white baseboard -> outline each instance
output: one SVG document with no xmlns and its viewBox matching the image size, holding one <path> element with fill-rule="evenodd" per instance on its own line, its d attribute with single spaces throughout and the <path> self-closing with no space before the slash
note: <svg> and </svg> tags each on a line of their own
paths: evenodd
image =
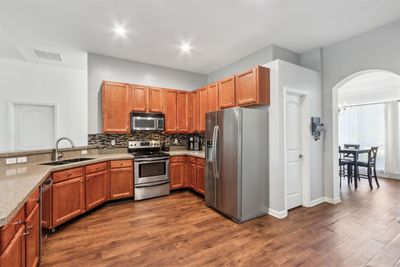
<svg viewBox="0 0 400 267">
<path fill-rule="evenodd" d="M 308 207 L 313 207 L 322 203 L 325 202 L 325 198 L 323 197 L 321 197 L 310 201 L 309 203 L 310 204 L 306 206 Z"/>
<path fill-rule="evenodd" d="M 324 197 L 324 202 L 326 202 L 332 204 L 337 204 L 341 202 L 341 199 L 339 198 L 335 199 L 327 197 Z"/>
<path fill-rule="evenodd" d="M 283 218 L 287 217 L 288 213 L 287 211 L 277 211 L 270 208 L 268 210 L 268 214 L 279 219 L 283 219 Z"/>
</svg>

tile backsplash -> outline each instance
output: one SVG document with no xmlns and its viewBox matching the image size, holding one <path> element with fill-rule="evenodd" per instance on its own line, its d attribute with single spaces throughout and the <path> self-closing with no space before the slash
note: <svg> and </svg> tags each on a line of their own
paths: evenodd
<svg viewBox="0 0 400 267">
<path fill-rule="evenodd" d="M 129 134 L 107 134 L 101 133 L 88 135 L 88 144 L 95 146 L 102 149 L 121 148 L 127 148 L 129 141 L 152 140 L 157 140 L 164 141 L 171 146 L 187 146 L 188 137 L 198 135 L 204 140 L 204 134 L 167 134 L 158 132 L 146 131 L 139 131 Z M 116 145 L 110 145 L 114 139 Z M 175 139 L 177 139 L 178 143 L 174 143 Z"/>
</svg>

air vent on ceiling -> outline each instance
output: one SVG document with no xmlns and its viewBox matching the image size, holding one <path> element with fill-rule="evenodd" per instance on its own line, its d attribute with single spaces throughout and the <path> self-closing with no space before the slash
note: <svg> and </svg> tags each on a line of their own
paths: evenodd
<svg viewBox="0 0 400 267">
<path fill-rule="evenodd" d="M 34 54 L 38 59 L 42 59 L 56 61 L 61 62 L 62 60 L 61 55 L 57 53 L 50 52 L 34 49 L 33 50 Z"/>
</svg>

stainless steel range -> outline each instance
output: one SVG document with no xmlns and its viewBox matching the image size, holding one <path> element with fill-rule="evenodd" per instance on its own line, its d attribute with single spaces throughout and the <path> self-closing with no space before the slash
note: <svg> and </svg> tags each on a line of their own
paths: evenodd
<svg viewBox="0 0 400 267">
<path fill-rule="evenodd" d="M 159 141 L 132 141 L 128 143 L 128 152 L 134 155 L 134 179 L 135 189 L 134 196 L 135 200 L 140 200 L 159 196 L 168 195 L 170 192 L 169 165 L 169 155 L 160 151 L 161 145 Z"/>
</svg>

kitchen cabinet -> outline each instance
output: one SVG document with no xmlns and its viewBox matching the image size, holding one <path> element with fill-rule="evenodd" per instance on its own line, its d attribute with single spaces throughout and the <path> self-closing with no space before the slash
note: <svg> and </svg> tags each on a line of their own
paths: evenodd
<svg viewBox="0 0 400 267">
<path fill-rule="evenodd" d="M 147 110 L 148 96 L 148 87 L 139 85 L 131 85 L 131 109 L 132 111 L 141 112 L 146 112 Z"/>
<path fill-rule="evenodd" d="M 203 159 L 197 159 L 196 174 L 196 191 L 204 195 L 205 193 L 205 160 Z"/>
<path fill-rule="evenodd" d="M 177 94 L 177 101 L 176 106 L 177 110 L 176 119 L 177 132 L 188 132 L 188 92 L 178 91 Z"/>
<path fill-rule="evenodd" d="M 85 185 L 83 175 L 78 177 L 72 178 L 64 181 L 53 184 L 52 193 L 52 226 L 54 227 L 59 225 L 81 214 L 85 211 Z"/>
<path fill-rule="evenodd" d="M 195 162 L 188 160 L 188 187 L 192 189 L 192 190 L 196 190 L 197 186 L 197 167 Z M 190 157 L 189 158 L 190 160 Z"/>
<path fill-rule="evenodd" d="M 216 111 L 219 109 L 218 98 L 218 84 L 217 82 L 209 85 L 208 84 L 207 93 L 207 112 L 211 112 Z"/>
<path fill-rule="evenodd" d="M 150 87 L 148 90 L 148 106 L 147 110 L 150 112 L 163 112 L 163 89 L 161 88 Z"/>
<path fill-rule="evenodd" d="M 33 267 L 38 266 L 39 261 L 40 241 L 40 225 L 39 208 L 39 204 L 37 204 L 29 215 L 26 220 L 26 229 L 24 234 L 25 236 L 25 261 L 27 267 Z"/>
<path fill-rule="evenodd" d="M 222 80 L 218 82 L 218 98 L 219 106 L 221 109 L 226 108 L 228 108 L 236 106 L 235 89 L 235 76 L 233 76 L 226 79 Z"/>
<path fill-rule="evenodd" d="M 236 96 L 236 101 L 239 106 L 256 105 L 269 105 L 270 103 L 269 73 L 269 69 L 261 66 L 256 67 L 251 69 L 236 75 L 235 74 Z"/>
<path fill-rule="evenodd" d="M 194 132 L 200 132 L 200 119 L 199 102 L 199 92 L 197 90 L 193 93 L 194 95 L 193 99 L 194 103 Z"/>
<path fill-rule="evenodd" d="M 205 116 L 205 115 L 208 111 L 208 92 L 207 87 L 206 87 L 199 89 L 199 131 L 204 133 L 206 125 Z"/>
<path fill-rule="evenodd" d="M 182 156 L 178 156 L 174 157 L 170 157 L 170 188 L 171 190 L 185 188 L 187 185 L 187 177 L 188 175 L 187 170 L 186 157 Z"/>
<path fill-rule="evenodd" d="M 25 241 L 24 237 L 25 229 L 24 227 L 20 227 L 16 234 L 13 237 L 13 238 L 10 243 L 0 256 L 0 266 L 2 267 L 6 267 L 10 266 L 15 267 L 20 267 L 25 266 Z"/>
<path fill-rule="evenodd" d="M 111 167 L 109 175 L 110 175 L 110 199 L 117 199 L 129 197 L 133 197 L 133 173 L 132 160 L 125 160 L 121 161 L 111 161 L 110 165 Z"/>
<path fill-rule="evenodd" d="M 196 131 L 195 124 L 195 93 L 193 92 L 189 92 L 191 93 L 188 93 L 187 112 L 187 117 L 188 133 L 193 133 Z"/>
<path fill-rule="evenodd" d="M 105 133 L 129 133 L 129 127 L 130 117 L 129 116 L 131 107 L 130 106 L 131 101 L 130 100 L 131 93 L 128 84 L 120 83 L 107 82 L 103 82 L 102 87 L 102 131 Z"/>
<path fill-rule="evenodd" d="M 165 132 L 176 132 L 177 128 L 177 93 L 175 90 L 171 90 L 167 89 L 169 90 L 164 90 L 164 98 L 165 102 L 164 103 L 165 123 Z"/>
<path fill-rule="evenodd" d="M 86 175 L 86 181 L 85 185 L 86 185 L 85 199 L 86 211 L 100 205 L 107 201 L 108 194 L 107 190 L 108 190 L 108 170 L 103 170 L 87 174 Z M 86 167 L 87 169 L 91 167 Z"/>
</svg>

